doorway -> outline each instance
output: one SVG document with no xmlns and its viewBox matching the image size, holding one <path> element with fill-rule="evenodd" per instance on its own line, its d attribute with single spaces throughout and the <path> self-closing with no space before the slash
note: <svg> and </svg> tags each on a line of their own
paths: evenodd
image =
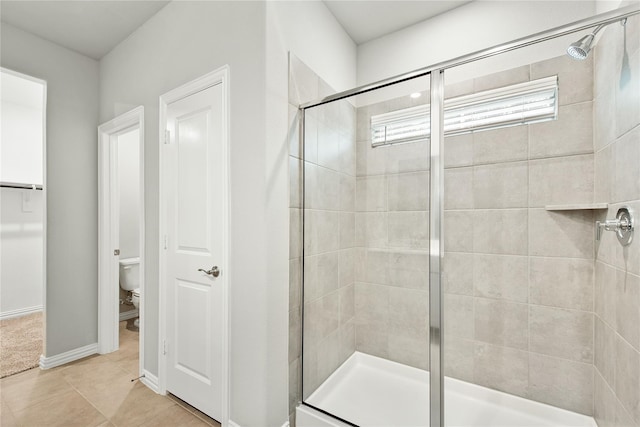
<svg viewBox="0 0 640 427">
<path fill-rule="evenodd" d="M 99 126 L 99 319 L 98 350 L 100 354 L 112 353 L 123 347 L 121 352 L 138 364 L 132 372 L 138 376 L 144 372 L 144 268 L 145 264 L 144 245 L 144 108 L 140 106 Z"/>
<path fill-rule="evenodd" d="M 1 202 L 0 223 L 0 268 L 2 285 L 0 295 L 0 324 L 2 337 L 0 348 L 0 377 L 12 375 L 37 366 L 44 351 L 44 313 L 46 297 L 45 271 L 46 261 L 46 156 L 46 104 L 47 82 L 9 69 L 0 68 L 1 82 L 2 134 L 0 148 L 0 198 Z"/>
</svg>

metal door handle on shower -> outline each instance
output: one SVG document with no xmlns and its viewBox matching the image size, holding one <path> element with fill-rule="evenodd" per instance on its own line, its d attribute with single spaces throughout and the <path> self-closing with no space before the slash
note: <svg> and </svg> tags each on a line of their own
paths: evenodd
<svg viewBox="0 0 640 427">
<path fill-rule="evenodd" d="M 196 271 L 203 272 L 208 275 L 210 275 L 214 277 L 218 277 L 220 273 L 220 271 L 218 267 L 217 266 L 213 266 L 210 270 L 201 269 L 201 268 Z"/>
</svg>

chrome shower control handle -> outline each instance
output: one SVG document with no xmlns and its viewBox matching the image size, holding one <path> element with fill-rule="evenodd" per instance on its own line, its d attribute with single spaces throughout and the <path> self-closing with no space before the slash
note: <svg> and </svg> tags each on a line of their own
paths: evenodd
<svg viewBox="0 0 640 427">
<path fill-rule="evenodd" d="M 616 233 L 618 239 L 623 246 L 627 246 L 632 242 L 634 226 L 634 221 L 632 213 L 629 207 L 621 207 L 618 211 L 615 219 L 611 219 L 603 221 L 596 221 L 596 240 L 601 240 L 602 230 L 613 231 Z"/>
<path fill-rule="evenodd" d="M 204 274 L 210 275 L 214 277 L 218 277 L 220 275 L 220 271 L 218 267 L 219 266 L 214 266 L 209 270 L 201 269 L 201 268 L 196 271 L 202 272 L 206 273 Z"/>
</svg>

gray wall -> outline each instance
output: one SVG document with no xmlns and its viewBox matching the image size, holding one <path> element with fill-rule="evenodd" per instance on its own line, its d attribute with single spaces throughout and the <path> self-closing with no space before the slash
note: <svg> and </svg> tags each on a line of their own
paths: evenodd
<svg viewBox="0 0 640 427">
<path fill-rule="evenodd" d="M 47 195 L 46 341 L 45 356 L 51 356 L 97 342 L 97 165 L 98 65 L 96 61 L 25 32 L 3 22 L 1 28 L 1 53 L 0 62 L 2 66 L 47 81 L 46 177 Z"/>
<path fill-rule="evenodd" d="M 595 100 L 594 127 L 595 171 L 595 196 L 597 201 L 608 202 L 610 206 L 607 213 L 599 215 L 599 219 L 614 218 L 619 207 L 629 204 L 635 212 L 636 229 L 632 245 L 623 248 L 612 232 L 605 232 L 597 247 L 595 274 L 595 417 L 600 427 L 623 426 L 640 426 L 640 228 L 637 224 L 640 205 L 640 16 L 627 19 L 626 28 L 616 24 L 607 27 L 595 50 Z"/>
</svg>

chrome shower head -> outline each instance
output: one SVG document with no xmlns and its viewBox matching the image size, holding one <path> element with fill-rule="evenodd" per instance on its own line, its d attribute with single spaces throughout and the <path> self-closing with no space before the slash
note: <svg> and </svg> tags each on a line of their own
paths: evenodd
<svg viewBox="0 0 640 427">
<path fill-rule="evenodd" d="M 570 45 L 567 49 L 568 55 L 575 59 L 580 60 L 585 60 L 590 52 L 595 35 L 596 32 L 595 32 L 585 36 Z"/>
</svg>

